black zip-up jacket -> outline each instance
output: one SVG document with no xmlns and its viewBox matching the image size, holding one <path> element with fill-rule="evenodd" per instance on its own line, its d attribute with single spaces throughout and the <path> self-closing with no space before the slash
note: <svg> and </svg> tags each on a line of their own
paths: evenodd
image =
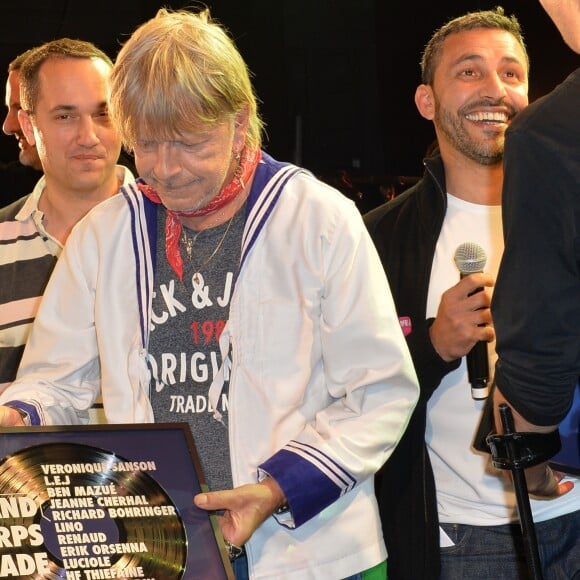
<svg viewBox="0 0 580 580">
<path fill-rule="evenodd" d="M 367 213 L 364 220 L 376 246 L 391 287 L 397 311 L 404 329 L 408 331 L 407 340 L 420 383 L 420 398 L 407 428 L 398 446 L 377 476 L 376 489 L 384 535 L 388 553 L 388 580 L 434 580 L 440 576 L 439 532 L 434 478 L 425 442 L 426 413 L 428 400 L 444 376 L 459 366 L 460 358 L 447 364 L 434 350 L 429 335 L 429 327 L 434 319 L 427 319 L 426 312 L 428 288 L 435 249 L 447 207 L 444 170 L 440 156 L 438 152 L 425 161 L 425 174 L 419 182 L 393 200 Z"/>
</svg>

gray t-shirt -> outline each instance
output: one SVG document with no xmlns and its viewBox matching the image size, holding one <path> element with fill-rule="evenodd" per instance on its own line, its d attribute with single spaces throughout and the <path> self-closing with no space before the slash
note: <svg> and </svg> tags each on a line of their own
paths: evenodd
<svg viewBox="0 0 580 580">
<path fill-rule="evenodd" d="M 151 384 L 151 399 L 156 422 L 187 422 L 190 426 L 208 487 L 212 490 L 227 489 L 232 487 L 228 434 L 228 380 L 222 393 L 219 409 L 223 416 L 222 423 L 213 418 L 213 411 L 208 398 L 209 387 L 222 363 L 219 348 L 219 337 L 229 316 L 229 306 L 240 260 L 241 242 L 245 218 L 244 205 L 230 221 L 211 229 L 198 231 L 183 228 L 180 245 L 183 262 L 183 283 L 166 260 L 165 227 L 166 212 L 162 207 L 158 213 L 158 236 L 153 304 L 152 330 L 150 335 L 149 356 L 153 377 Z"/>
</svg>

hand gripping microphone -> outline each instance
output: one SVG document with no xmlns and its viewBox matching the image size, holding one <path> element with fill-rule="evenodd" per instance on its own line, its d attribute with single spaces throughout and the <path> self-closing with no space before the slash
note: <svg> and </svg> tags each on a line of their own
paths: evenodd
<svg viewBox="0 0 580 580">
<path fill-rule="evenodd" d="M 489 393 L 489 370 L 487 342 L 483 341 L 478 341 L 466 355 L 468 374 L 468 379 L 471 386 L 472 399 L 481 400 L 486 398 Z M 483 248 L 477 244 L 472 242 L 466 242 L 458 246 L 454 256 L 454 260 L 462 278 L 473 273 L 482 272 L 485 266 L 487 258 L 486 254 Z M 478 288 L 472 294 L 483 290 L 483 288 Z"/>
</svg>

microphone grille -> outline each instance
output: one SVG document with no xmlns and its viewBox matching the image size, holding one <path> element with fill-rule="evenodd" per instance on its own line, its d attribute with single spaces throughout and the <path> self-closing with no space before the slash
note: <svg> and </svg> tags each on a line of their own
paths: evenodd
<svg viewBox="0 0 580 580">
<path fill-rule="evenodd" d="M 487 259 L 485 251 L 481 246 L 476 243 L 470 242 L 465 242 L 458 246 L 454 255 L 454 260 L 457 267 L 462 274 L 469 274 L 477 272 L 482 272 L 485 266 Z"/>
</svg>

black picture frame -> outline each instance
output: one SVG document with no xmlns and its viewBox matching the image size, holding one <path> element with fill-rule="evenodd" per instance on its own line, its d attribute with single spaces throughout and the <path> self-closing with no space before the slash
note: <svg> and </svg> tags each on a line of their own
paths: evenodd
<svg viewBox="0 0 580 580">
<path fill-rule="evenodd" d="M 136 578 L 163 580 L 233 580 L 234 576 L 215 515 L 198 508 L 193 504 L 193 497 L 207 488 L 191 432 L 187 423 L 157 423 L 151 424 L 0 428 L 0 527 L 5 539 L 0 554 L 0 576 L 27 576 L 36 565 L 35 578 L 87 579 L 86 570 L 96 570 L 94 577 L 99 578 L 99 570 L 107 569 L 106 574 L 138 574 Z"/>
</svg>

